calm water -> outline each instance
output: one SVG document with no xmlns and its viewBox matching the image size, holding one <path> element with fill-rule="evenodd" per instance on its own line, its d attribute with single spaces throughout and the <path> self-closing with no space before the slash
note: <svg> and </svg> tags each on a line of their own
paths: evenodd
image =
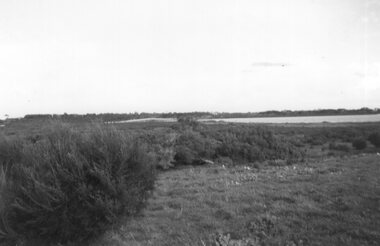
<svg viewBox="0 0 380 246">
<path fill-rule="evenodd" d="M 329 122 L 333 123 L 352 122 L 380 122 L 380 114 L 376 114 L 374 115 L 350 115 L 328 116 L 309 116 L 287 117 L 272 117 L 250 118 L 238 118 L 216 119 L 208 119 L 208 120 L 228 122 L 243 123 L 316 123 Z"/>
<path fill-rule="evenodd" d="M 214 119 L 202 119 L 199 121 L 221 121 L 225 122 L 246 123 L 316 123 L 329 122 L 333 123 L 354 122 L 380 122 L 380 114 L 370 115 L 351 115 L 329 116 L 309 116 L 287 117 L 271 117 L 249 118 L 236 118 Z M 144 118 L 146 119 L 141 119 L 121 121 L 111 122 L 114 123 L 143 122 L 151 121 L 168 122 L 174 122 L 177 120 L 174 118 Z"/>
</svg>

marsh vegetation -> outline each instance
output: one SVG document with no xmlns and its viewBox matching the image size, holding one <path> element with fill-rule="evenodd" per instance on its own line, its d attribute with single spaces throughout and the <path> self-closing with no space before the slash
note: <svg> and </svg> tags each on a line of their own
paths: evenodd
<svg viewBox="0 0 380 246">
<path fill-rule="evenodd" d="M 380 243 L 379 207 L 380 197 L 378 142 L 380 127 L 377 123 L 337 124 L 296 124 L 272 125 L 252 124 L 200 123 L 186 117 L 178 122 L 140 122 L 114 125 L 101 123 L 51 121 L 47 119 L 29 119 L 11 122 L 0 130 L 0 242 L 6 245 L 251 245 L 376 245 Z"/>
</svg>

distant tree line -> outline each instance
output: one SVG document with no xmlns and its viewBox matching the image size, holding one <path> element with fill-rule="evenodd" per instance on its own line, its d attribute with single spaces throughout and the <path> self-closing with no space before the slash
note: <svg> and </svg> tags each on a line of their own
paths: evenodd
<svg viewBox="0 0 380 246">
<path fill-rule="evenodd" d="M 148 113 L 144 112 L 140 113 L 134 112 L 136 113 L 112 113 L 90 114 L 56 114 L 29 114 L 24 116 L 24 119 L 54 120 L 55 119 L 66 121 L 100 121 L 107 122 L 128 120 L 150 118 L 193 118 L 191 119 L 198 118 L 210 118 L 215 114 L 207 112 L 193 112 L 179 113 L 175 112 L 165 113 Z"/>
<path fill-rule="evenodd" d="M 125 120 L 138 119 L 156 117 L 160 117 L 160 114 L 152 113 L 125 113 L 121 114 L 115 113 L 88 114 L 69 114 L 65 113 L 63 114 L 32 114 L 26 115 L 25 114 L 24 119 L 41 119 L 45 120 L 52 119 L 56 119 L 66 121 L 102 121 L 106 122 L 111 121 L 118 121 Z"/>
<path fill-rule="evenodd" d="M 369 108 L 361 108 L 359 109 L 328 109 L 306 110 L 296 110 L 298 111 L 287 110 L 277 111 L 275 110 L 259 112 L 244 112 L 246 113 L 239 112 L 235 113 L 221 112 L 217 113 L 209 112 L 192 112 L 180 113 L 176 112 L 162 113 L 148 113 L 144 112 L 140 113 L 112 113 L 90 114 L 38 114 L 25 115 L 24 119 L 55 119 L 71 121 L 101 121 L 106 122 L 127 120 L 149 118 L 175 118 L 179 119 L 186 118 L 202 119 L 213 118 L 243 118 L 266 117 L 284 117 L 307 116 L 317 116 L 340 115 L 352 115 L 375 114 L 380 114 L 380 108 L 371 109 Z"/>
<path fill-rule="evenodd" d="M 275 110 L 259 112 L 237 113 L 218 113 L 213 116 L 215 118 L 243 118 L 266 117 L 283 117 L 306 116 L 317 116 L 340 115 L 352 115 L 375 114 L 380 114 L 380 108 L 371 109 L 369 108 L 361 108 L 359 109 L 328 109 L 306 110 L 296 110 L 298 111 L 287 110 L 277 111 Z"/>
</svg>

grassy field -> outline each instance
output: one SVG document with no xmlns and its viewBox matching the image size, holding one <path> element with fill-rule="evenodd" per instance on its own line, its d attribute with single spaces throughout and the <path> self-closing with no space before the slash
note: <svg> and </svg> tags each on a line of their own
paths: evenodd
<svg viewBox="0 0 380 246">
<path fill-rule="evenodd" d="M 243 166 L 228 168 L 220 166 L 189 167 L 160 174 L 152 197 L 140 215 L 125 223 L 121 223 L 120 227 L 110 231 L 90 245 L 95 246 L 115 245 L 244 245 L 380 245 L 380 156 L 375 154 L 366 154 L 345 158 L 332 158 L 317 162 L 283 167 L 265 167 L 260 169 Z M 229 244 L 223 244 L 222 240 L 229 241 Z"/>
</svg>

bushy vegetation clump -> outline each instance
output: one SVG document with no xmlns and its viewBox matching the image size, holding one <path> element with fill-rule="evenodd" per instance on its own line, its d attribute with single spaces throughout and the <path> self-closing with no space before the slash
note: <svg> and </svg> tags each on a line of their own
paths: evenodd
<svg viewBox="0 0 380 246">
<path fill-rule="evenodd" d="M 331 150 L 335 150 L 339 151 L 348 152 L 350 151 L 350 147 L 346 144 L 338 144 L 334 142 L 335 143 L 329 143 L 329 149 Z"/>
<path fill-rule="evenodd" d="M 66 125 L 56 124 L 38 141 L 18 140 L 12 140 L 8 141 L 3 138 L 0 144 L 0 242 L 11 242 L 16 239 L 54 241 L 63 243 L 73 241 L 82 240 L 103 230 L 112 223 L 122 214 L 132 214 L 142 207 L 149 191 L 153 188 L 155 173 L 152 167 L 152 159 L 147 153 L 146 148 L 129 136 L 121 133 L 114 129 L 99 125 L 80 131 Z"/>
<path fill-rule="evenodd" d="M 376 133 L 371 133 L 368 138 L 368 141 L 376 147 L 379 148 L 380 146 L 380 133 L 378 132 L 374 132 Z"/>
<path fill-rule="evenodd" d="M 183 164 L 192 164 L 196 163 L 200 159 L 214 159 L 216 154 L 217 140 L 206 136 L 199 131 L 190 129 L 187 129 L 182 131 L 179 137 L 177 138 L 175 150 L 176 151 L 175 158 L 176 163 Z"/>
<path fill-rule="evenodd" d="M 140 134 L 140 141 L 144 142 L 148 149 L 150 157 L 151 155 L 157 168 L 161 170 L 166 170 L 170 168 L 174 167 L 175 157 L 176 152 L 175 151 L 175 146 L 176 140 L 178 136 L 178 133 L 170 129 L 164 128 L 159 128 L 150 130 Z"/>
<path fill-rule="evenodd" d="M 307 129 L 311 132 L 305 132 L 306 138 L 306 142 L 310 144 L 311 145 L 322 145 L 332 140 L 334 141 L 351 142 L 353 138 L 354 139 L 359 137 L 363 135 L 363 134 L 360 129 L 344 127 L 340 128 L 341 127 L 329 128 L 325 127 L 327 128 L 319 128 Z"/>
<path fill-rule="evenodd" d="M 357 150 L 362 150 L 366 148 L 367 147 L 367 143 L 365 139 L 359 138 L 355 139 L 352 142 L 352 146 Z"/>
<path fill-rule="evenodd" d="M 230 158 L 237 161 L 248 162 L 252 162 L 268 160 L 276 160 L 281 159 L 283 160 L 294 161 L 303 159 L 305 154 L 303 149 L 296 146 L 290 141 L 280 136 L 276 136 L 273 131 L 265 127 L 237 125 L 238 126 L 229 126 L 231 125 L 218 128 L 209 128 L 209 135 L 214 137 L 220 144 L 217 146 L 216 153 L 219 156 L 229 157 Z"/>
<path fill-rule="evenodd" d="M 275 160 L 280 159 L 289 161 L 289 162 L 303 159 L 304 155 L 303 150 L 284 138 L 277 136 L 268 128 L 255 126 L 233 125 L 197 125 L 199 126 L 187 129 L 181 133 L 176 142 L 176 152 L 175 159 L 177 163 L 184 164 L 192 164 L 200 159 L 206 159 L 217 160 L 222 157 L 231 159 L 236 163 L 243 163 L 270 160 Z"/>
</svg>

